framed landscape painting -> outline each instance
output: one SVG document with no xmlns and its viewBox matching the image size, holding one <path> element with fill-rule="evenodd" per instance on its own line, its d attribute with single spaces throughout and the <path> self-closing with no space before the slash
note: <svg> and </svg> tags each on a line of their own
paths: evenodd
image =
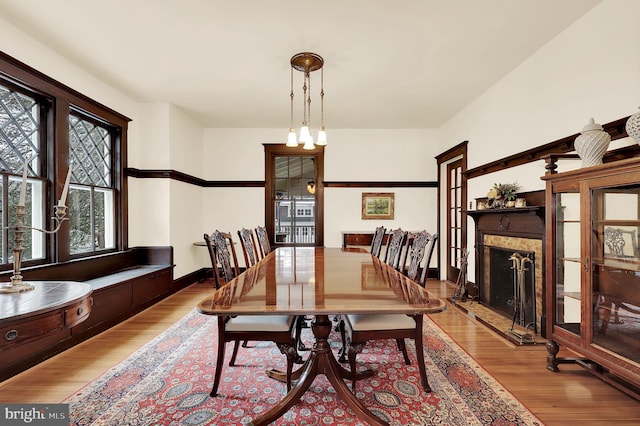
<svg viewBox="0 0 640 426">
<path fill-rule="evenodd" d="M 362 193 L 362 219 L 389 220 L 394 219 L 394 193 Z"/>
</svg>

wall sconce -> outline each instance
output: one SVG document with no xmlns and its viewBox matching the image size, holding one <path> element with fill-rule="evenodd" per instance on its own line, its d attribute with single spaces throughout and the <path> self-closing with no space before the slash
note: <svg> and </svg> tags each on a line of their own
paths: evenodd
<svg viewBox="0 0 640 426">
<path fill-rule="evenodd" d="M 310 194 L 315 194 L 316 190 L 315 182 L 313 181 L 309 181 L 307 184 L 307 189 Z"/>
</svg>

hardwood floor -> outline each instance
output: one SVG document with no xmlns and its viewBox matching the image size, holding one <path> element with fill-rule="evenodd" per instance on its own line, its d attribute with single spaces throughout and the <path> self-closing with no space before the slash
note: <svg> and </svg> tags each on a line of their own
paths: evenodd
<svg viewBox="0 0 640 426">
<path fill-rule="evenodd" d="M 619 425 L 640 425 L 640 402 L 601 381 L 579 366 L 560 365 L 561 373 L 552 373 L 545 369 L 546 350 L 542 347 L 516 347 L 467 316 L 452 305 L 446 311 L 431 316 L 450 336 L 547 425 L 579 424 L 583 426 L 598 426 L 608 423 Z M 196 283 L 147 310 L 111 329 L 0 384 L 0 403 L 50 403 L 59 402 L 143 345 L 195 307 L 197 303 L 211 291 L 210 283 Z M 440 297 L 445 297 L 451 293 L 451 287 L 444 282 L 428 281 L 428 288 Z"/>
</svg>

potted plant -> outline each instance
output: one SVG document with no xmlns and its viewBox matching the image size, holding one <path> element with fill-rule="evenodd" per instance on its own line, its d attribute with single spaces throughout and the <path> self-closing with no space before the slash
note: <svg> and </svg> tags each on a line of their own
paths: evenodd
<svg viewBox="0 0 640 426">
<path fill-rule="evenodd" d="M 515 183 L 511 183 L 503 184 L 494 183 L 494 185 L 491 189 L 487 195 L 490 201 L 491 207 L 506 207 L 510 208 L 515 207 L 515 201 L 517 197 L 518 192 L 520 188 L 519 184 Z"/>
<path fill-rule="evenodd" d="M 515 207 L 515 201 L 517 197 L 517 194 L 520 189 L 520 186 L 514 182 L 515 183 L 499 184 L 497 187 L 498 193 L 502 194 L 505 201 L 505 207 Z"/>
</svg>

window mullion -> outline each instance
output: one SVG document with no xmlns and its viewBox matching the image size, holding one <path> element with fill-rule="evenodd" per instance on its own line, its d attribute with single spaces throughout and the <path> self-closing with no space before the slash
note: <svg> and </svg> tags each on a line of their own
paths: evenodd
<svg viewBox="0 0 640 426">
<path fill-rule="evenodd" d="M 53 124 L 55 131 L 54 139 L 50 144 L 52 147 L 52 157 L 55 161 L 54 171 L 51 176 L 53 183 L 53 200 L 48 200 L 48 204 L 52 205 L 60 199 L 65 183 L 68 170 L 70 146 L 69 135 L 69 120 L 70 106 L 68 101 L 63 99 L 57 98 L 54 104 L 55 111 Z M 69 221 L 65 221 L 53 240 L 55 261 L 58 262 L 68 261 L 71 257 L 70 252 L 70 230 Z M 69 207 L 70 201 L 64 200 Z M 67 212 L 70 214 L 71 210 L 70 207 Z"/>
</svg>

